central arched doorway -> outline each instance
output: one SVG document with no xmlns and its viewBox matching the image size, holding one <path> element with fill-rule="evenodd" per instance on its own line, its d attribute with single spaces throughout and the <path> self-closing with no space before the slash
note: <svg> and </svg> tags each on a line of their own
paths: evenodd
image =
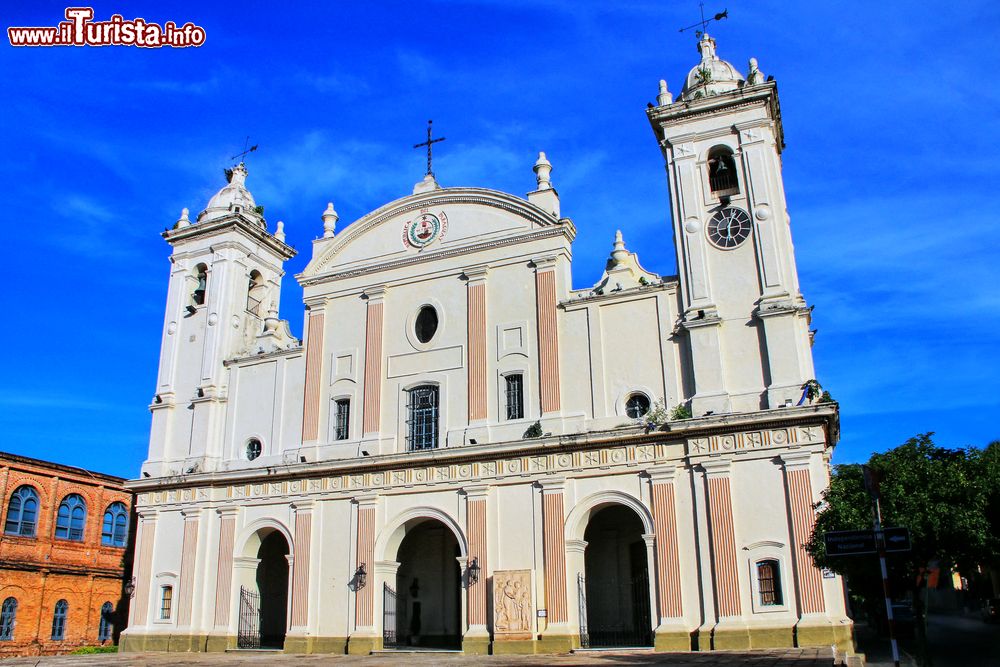
<svg viewBox="0 0 1000 667">
<path fill-rule="evenodd" d="M 407 522 L 405 535 L 399 544 L 396 557 L 399 566 L 394 580 L 387 581 L 383 590 L 384 599 L 383 630 L 385 648 L 460 649 L 462 644 L 462 585 L 459 559 L 461 552 L 457 538 L 450 528 L 438 520 L 429 518 Z"/>
<path fill-rule="evenodd" d="M 269 648 L 283 649 L 288 625 L 289 557 L 290 550 L 288 540 L 281 531 L 271 528 L 265 528 L 254 533 L 247 542 L 245 562 L 247 566 L 253 566 L 252 580 L 248 571 L 240 588 L 240 602 L 237 647 L 247 649 Z"/>
<path fill-rule="evenodd" d="M 584 536 L 586 547 L 584 556 L 585 572 L 580 578 L 579 584 L 581 623 L 581 643 L 586 647 L 632 647 L 653 646 L 647 548 L 643 535 L 643 523 L 633 510 L 623 505 L 611 504 L 591 514 Z"/>
</svg>

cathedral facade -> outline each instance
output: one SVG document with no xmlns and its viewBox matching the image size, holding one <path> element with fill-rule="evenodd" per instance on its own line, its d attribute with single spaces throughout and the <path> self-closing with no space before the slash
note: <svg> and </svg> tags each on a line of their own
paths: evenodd
<svg viewBox="0 0 1000 667">
<path fill-rule="evenodd" d="M 304 340 L 297 340 L 277 315 L 283 263 L 294 255 L 280 222 L 270 230 L 248 188 L 242 163 L 195 220 L 187 213 L 163 235 L 173 251 L 148 458 L 130 487 L 137 495 L 136 590 L 123 650 L 215 650 L 272 647 L 291 652 L 350 652 L 418 648 L 456 649 L 471 653 L 555 653 L 581 647 L 651 647 L 664 651 L 852 644 L 842 580 L 814 567 L 805 550 L 839 430 L 837 404 L 816 400 L 808 307 L 800 292 L 781 173 L 783 138 L 776 86 L 751 59 L 746 76 L 718 56 L 707 34 L 699 42 L 700 57 L 675 101 L 665 82 L 646 114 L 666 163 L 678 276 L 660 276 L 644 269 L 618 233 L 598 284 L 574 290 L 570 276 L 575 224 L 563 215 L 544 152 L 534 165 L 535 188 L 524 198 L 485 188 L 439 186 L 431 172 L 409 194 L 341 227 L 332 203 L 323 214 L 323 232 L 298 280 L 304 291 Z"/>
</svg>

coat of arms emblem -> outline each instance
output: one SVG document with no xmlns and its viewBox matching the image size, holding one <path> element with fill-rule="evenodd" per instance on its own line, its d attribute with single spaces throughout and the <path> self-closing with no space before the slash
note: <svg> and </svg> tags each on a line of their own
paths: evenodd
<svg viewBox="0 0 1000 667">
<path fill-rule="evenodd" d="M 423 210 L 418 217 L 405 223 L 403 230 L 403 241 L 405 246 L 419 249 L 427 246 L 435 240 L 443 237 L 447 230 L 448 219 L 444 211 L 434 214 Z"/>
</svg>

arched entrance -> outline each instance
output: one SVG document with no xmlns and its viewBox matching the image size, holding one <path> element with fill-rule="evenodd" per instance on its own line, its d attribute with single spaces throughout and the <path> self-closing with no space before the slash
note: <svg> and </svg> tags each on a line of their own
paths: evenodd
<svg viewBox="0 0 1000 667">
<path fill-rule="evenodd" d="M 460 649 L 462 642 L 462 574 L 458 558 L 462 555 L 457 538 L 450 528 L 440 521 L 428 518 L 408 521 L 404 526 L 405 534 L 399 544 L 395 559 L 399 564 L 394 581 L 391 577 L 384 585 L 383 614 L 383 643 L 386 648 Z"/>
<path fill-rule="evenodd" d="M 281 531 L 271 528 L 263 528 L 254 533 L 247 542 L 244 552 L 249 556 L 239 560 L 243 561 L 242 567 L 253 568 L 252 575 L 246 570 L 248 576 L 242 578 L 243 583 L 240 588 L 238 648 L 283 648 L 288 625 L 289 563 L 288 558 L 290 551 L 288 540 Z"/>
<path fill-rule="evenodd" d="M 652 632 L 648 558 L 643 523 L 635 511 L 623 505 L 610 504 L 592 513 L 585 531 L 584 573 L 579 576 L 581 643 L 586 647 L 635 647 L 652 645 Z"/>
</svg>

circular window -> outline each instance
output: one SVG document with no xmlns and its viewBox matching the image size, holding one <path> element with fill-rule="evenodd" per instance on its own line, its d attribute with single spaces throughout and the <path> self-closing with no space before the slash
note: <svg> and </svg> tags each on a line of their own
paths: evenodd
<svg viewBox="0 0 1000 667">
<path fill-rule="evenodd" d="M 626 402 L 626 413 L 628 417 L 635 419 L 640 418 L 649 412 L 650 408 L 650 402 L 647 395 L 636 393 L 629 396 Z"/>
<path fill-rule="evenodd" d="M 259 439 L 254 438 L 249 441 L 246 446 L 246 456 L 248 460 L 254 460 L 260 456 L 262 452 L 262 445 Z"/>
<path fill-rule="evenodd" d="M 415 335 L 420 343 L 428 343 L 434 336 L 438 327 L 438 315 L 436 309 L 428 305 L 424 305 L 419 311 L 415 321 Z"/>
</svg>

